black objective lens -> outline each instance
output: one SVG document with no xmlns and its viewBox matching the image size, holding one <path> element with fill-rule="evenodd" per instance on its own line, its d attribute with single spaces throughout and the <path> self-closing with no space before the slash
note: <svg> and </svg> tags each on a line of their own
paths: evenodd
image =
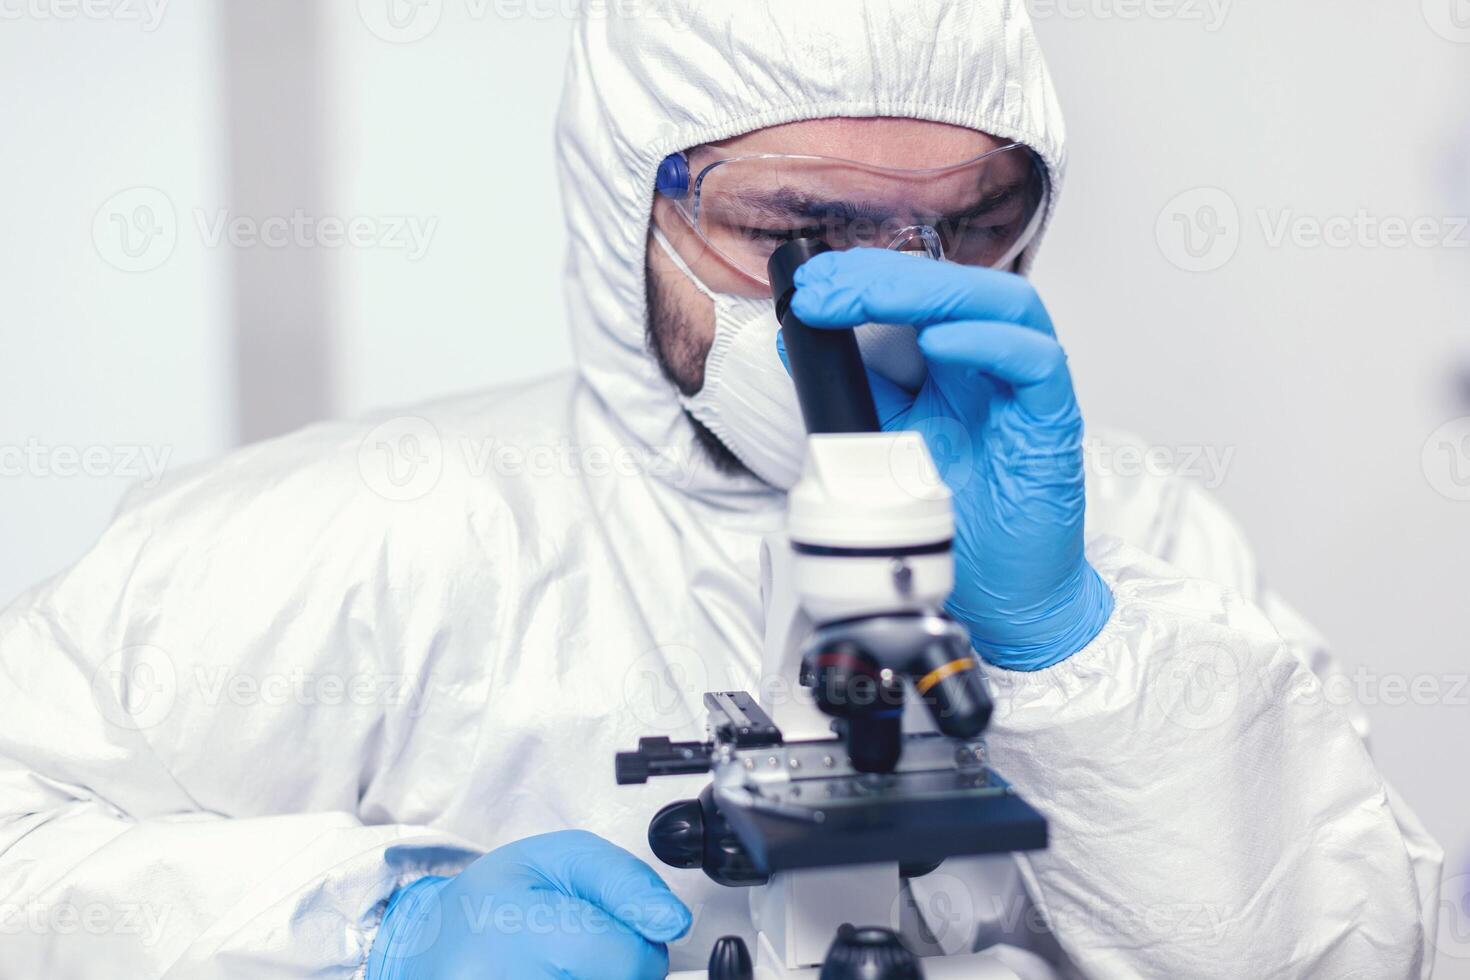
<svg viewBox="0 0 1470 980">
<path fill-rule="evenodd" d="M 846 746 L 853 768 L 860 772 L 874 774 L 892 773 L 902 755 L 902 687 L 899 683 L 896 687 L 899 706 L 848 718 L 844 721 Z"/>
<path fill-rule="evenodd" d="M 910 671 L 916 691 L 929 710 L 937 726 L 943 734 L 955 738 L 974 738 L 986 729 L 994 706 L 984 686 L 974 653 L 942 640 L 937 640 L 925 645 Z"/>
<path fill-rule="evenodd" d="M 874 659 L 852 642 L 843 641 L 819 651 L 809 665 L 818 707 L 825 713 L 841 720 L 841 730 L 853 768 L 864 773 L 887 773 L 893 771 L 902 753 L 902 720 L 905 692 L 902 680 L 890 671 L 882 670 Z"/>
</svg>

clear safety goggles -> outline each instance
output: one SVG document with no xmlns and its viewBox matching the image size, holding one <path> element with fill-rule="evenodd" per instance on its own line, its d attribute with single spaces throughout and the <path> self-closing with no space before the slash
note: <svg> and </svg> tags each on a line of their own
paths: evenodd
<svg viewBox="0 0 1470 980">
<path fill-rule="evenodd" d="M 1002 268 L 1010 266 L 1034 237 L 1045 214 L 1049 185 L 1043 165 L 1030 149 L 1021 144 L 1008 144 L 956 165 L 932 169 L 885 168 L 823 156 L 764 154 L 717 159 L 692 174 L 690 156 L 697 158 L 710 147 L 672 155 L 663 160 L 656 179 L 657 194 L 671 202 L 704 243 L 733 268 L 763 286 L 768 285 L 767 262 L 774 249 L 798 236 L 820 238 L 836 251 L 865 246 L 896 249 L 967 265 Z"/>
</svg>

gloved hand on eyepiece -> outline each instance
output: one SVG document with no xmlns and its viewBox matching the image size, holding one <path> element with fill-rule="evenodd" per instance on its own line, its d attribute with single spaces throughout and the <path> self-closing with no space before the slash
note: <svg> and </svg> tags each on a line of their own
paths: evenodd
<svg viewBox="0 0 1470 980">
<path fill-rule="evenodd" d="M 391 899 L 369 958 L 366 980 L 429 980 L 435 978 L 503 980 L 565 980 L 662 980 L 668 973 L 667 943 L 685 934 L 691 926 L 691 914 L 647 864 L 598 836 L 583 831 L 563 831 L 524 839 L 486 854 L 455 877 L 428 876 L 402 888 Z"/>
<path fill-rule="evenodd" d="M 1010 273 L 927 260 L 877 248 L 819 254 L 796 271 L 792 312 L 812 327 L 851 328 L 870 322 L 915 325 L 929 375 L 916 393 L 868 371 L 883 430 L 915 430 L 924 435 L 941 474 L 954 494 L 956 583 L 948 609 L 970 632 L 977 652 L 989 662 L 1008 669 L 1037 670 L 1056 664 L 1083 648 L 1102 628 L 1113 611 L 1112 593 L 1085 559 L 1083 536 L 1085 501 L 1081 419 L 1065 357 L 1043 303 L 1027 279 Z"/>
</svg>

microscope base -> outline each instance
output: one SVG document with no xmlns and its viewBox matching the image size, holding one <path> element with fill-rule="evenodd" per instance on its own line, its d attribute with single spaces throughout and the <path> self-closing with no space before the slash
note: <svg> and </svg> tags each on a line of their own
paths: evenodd
<svg viewBox="0 0 1470 980">
<path fill-rule="evenodd" d="M 948 957 L 928 957 L 920 960 L 925 980 L 1029 980 L 1005 964 L 999 956 L 988 951 L 979 953 Z M 817 980 L 821 971 L 820 967 L 787 969 L 774 965 L 774 957 L 762 936 L 758 962 L 755 971 L 755 980 Z M 670 973 L 669 980 L 709 980 L 706 970 Z"/>
<path fill-rule="evenodd" d="M 751 890 L 752 919 L 758 931 L 752 955 L 755 980 L 817 980 L 843 924 L 899 926 L 899 908 L 903 901 L 898 866 L 881 864 L 784 872 L 774 875 L 768 884 Z M 1031 954 L 1005 946 L 982 952 L 950 956 L 933 955 L 919 959 L 924 980 L 1056 980 L 1051 970 Z M 671 974 L 672 980 L 708 980 L 710 974 L 704 970 Z"/>
</svg>

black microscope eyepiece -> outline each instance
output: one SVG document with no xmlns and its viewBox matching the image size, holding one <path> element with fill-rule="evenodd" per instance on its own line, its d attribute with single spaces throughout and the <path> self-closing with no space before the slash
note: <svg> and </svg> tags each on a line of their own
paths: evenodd
<svg viewBox="0 0 1470 980">
<path fill-rule="evenodd" d="M 768 273 L 788 360 L 807 432 L 814 434 L 877 432 L 881 429 L 856 337 L 851 330 L 813 328 L 802 322 L 791 310 L 797 270 L 808 261 L 832 249 L 819 239 L 797 238 L 778 247 L 768 261 Z"/>
</svg>

